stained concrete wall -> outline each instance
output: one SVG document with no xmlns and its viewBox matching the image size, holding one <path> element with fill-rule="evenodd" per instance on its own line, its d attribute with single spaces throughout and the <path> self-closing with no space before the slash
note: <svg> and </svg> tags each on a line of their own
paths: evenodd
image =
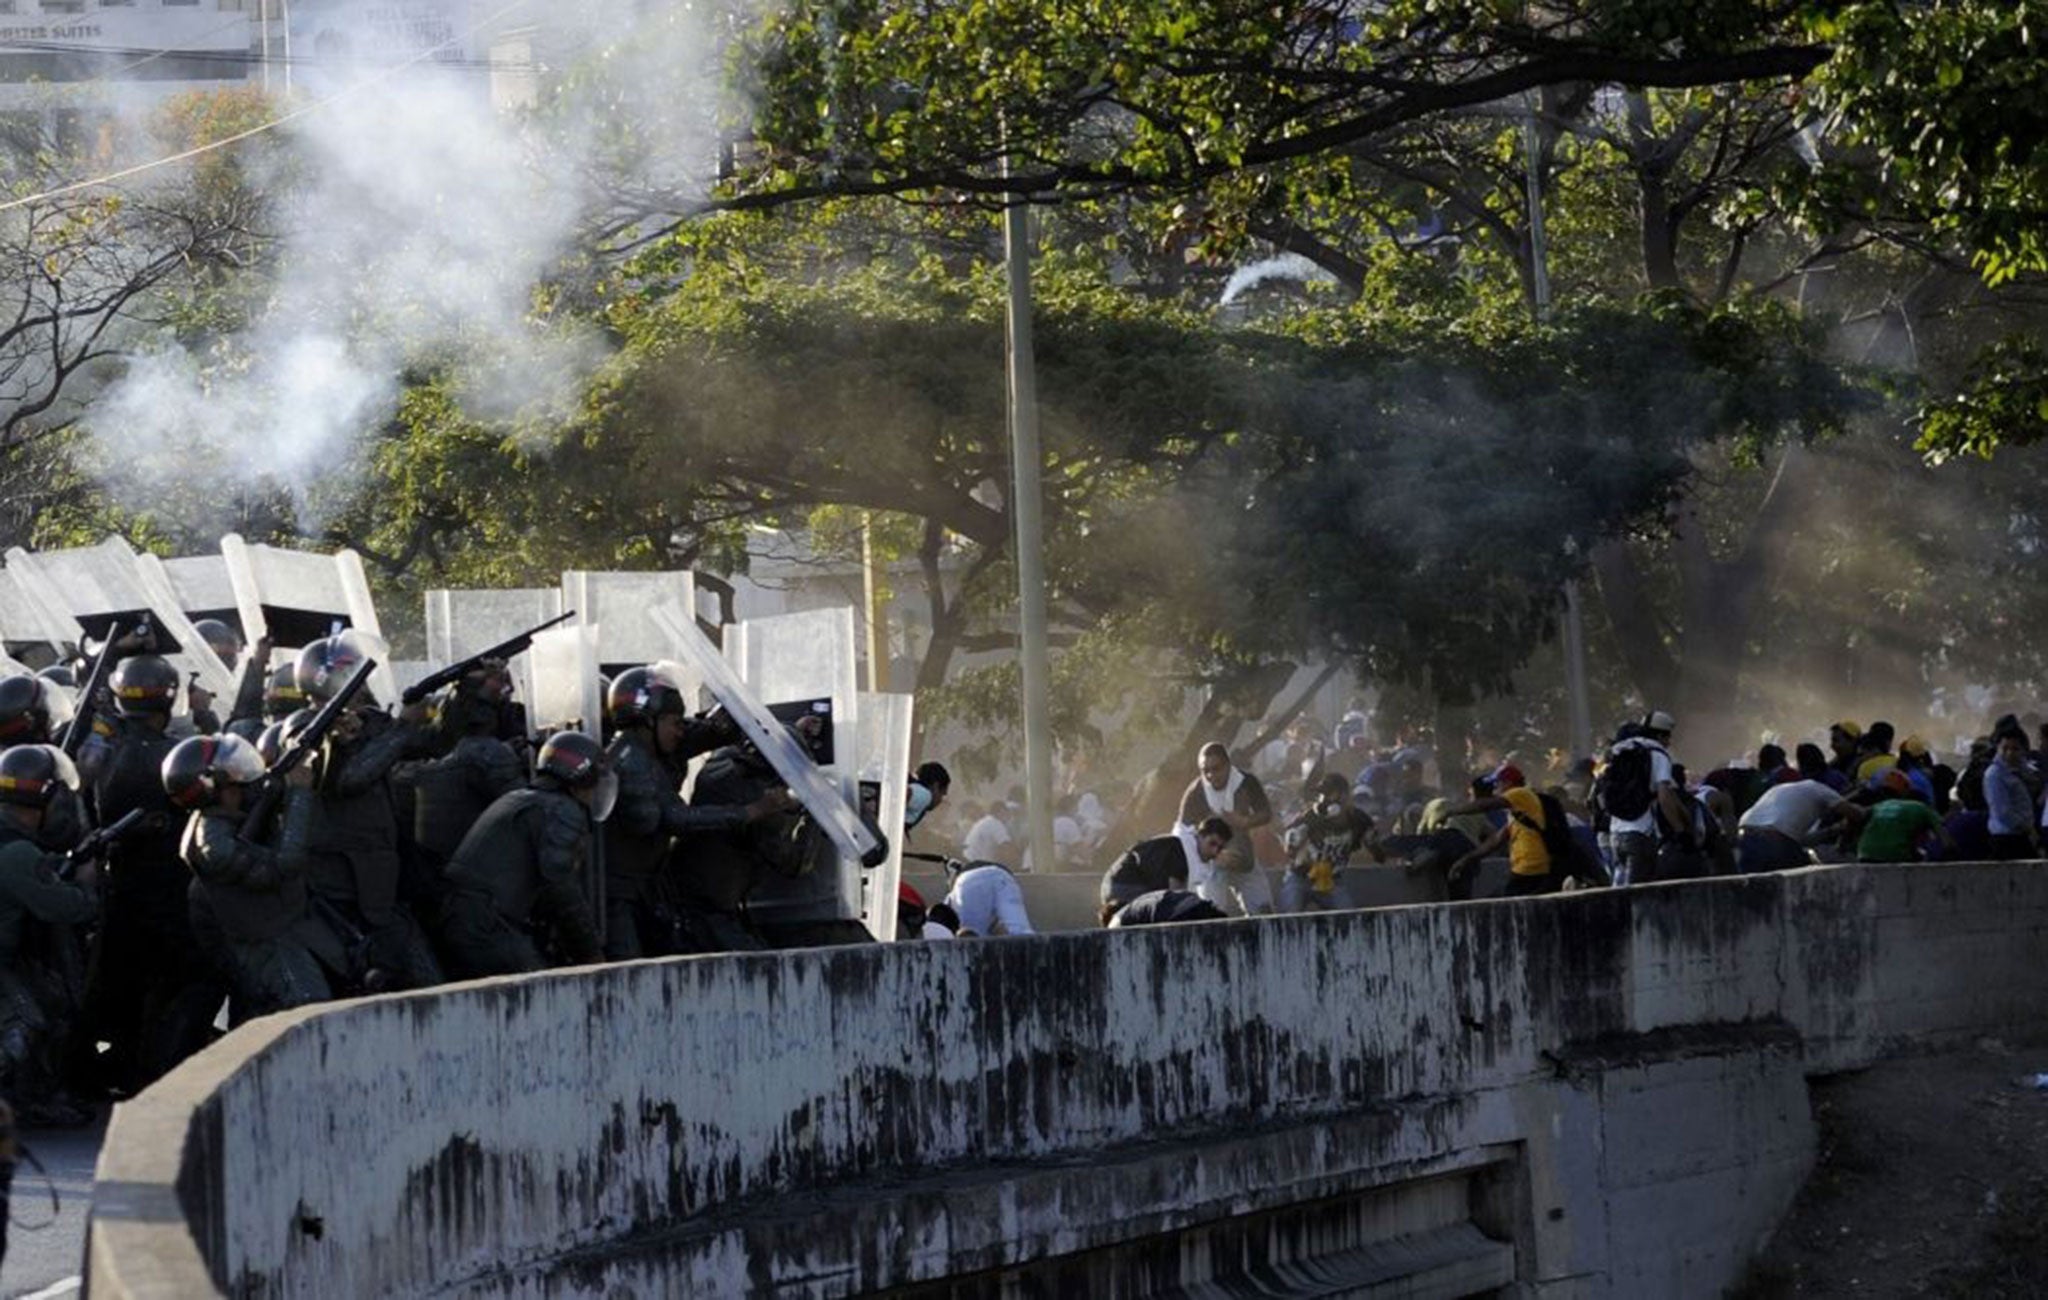
<svg viewBox="0 0 2048 1300">
<path fill-rule="evenodd" d="M 274 1017 L 240 1029 L 115 1115 L 101 1162 L 88 1284 L 106 1295 L 735 1293 L 758 1288 L 827 1296 L 977 1275 L 985 1282 L 1055 1257 L 1072 1260 L 1295 1207 L 1467 1178 L 1472 1223 L 1435 1225 L 1503 1244 L 1530 1295 L 1716 1295 L 1780 1216 L 1812 1160 L 1803 1076 L 1863 1064 L 1909 1046 L 2038 1028 L 2048 987 L 2048 873 L 2038 865 L 1845 867 L 1548 898 L 978 942 L 674 960 L 491 981 Z"/>
</svg>

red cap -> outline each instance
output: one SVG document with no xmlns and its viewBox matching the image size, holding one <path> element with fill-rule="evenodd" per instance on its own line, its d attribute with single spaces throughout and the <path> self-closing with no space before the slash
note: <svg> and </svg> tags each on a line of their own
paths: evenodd
<svg viewBox="0 0 2048 1300">
<path fill-rule="evenodd" d="M 1518 767 L 1510 763 L 1504 763 L 1494 771 L 1491 778 L 1497 788 L 1522 786 L 1526 784 L 1524 775 Z"/>
<path fill-rule="evenodd" d="M 899 882 L 899 902 L 908 904 L 921 909 L 926 907 L 925 901 L 919 892 L 907 882 Z"/>
</svg>

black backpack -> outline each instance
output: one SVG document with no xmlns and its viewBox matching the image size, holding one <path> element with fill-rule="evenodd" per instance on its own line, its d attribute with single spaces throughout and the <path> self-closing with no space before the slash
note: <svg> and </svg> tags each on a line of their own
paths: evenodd
<svg viewBox="0 0 2048 1300">
<path fill-rule="evenodd" d="M 1652 763 L 1652 745 L 1630 744 L 1611 755 L 1610 760 L 1599 776 L 1596 791 L 1601 808 L 1609 818 L 1632 821 L 1648 813 L 1654 799 L 1654 792 L 1651 785 Z"/>
</svg>

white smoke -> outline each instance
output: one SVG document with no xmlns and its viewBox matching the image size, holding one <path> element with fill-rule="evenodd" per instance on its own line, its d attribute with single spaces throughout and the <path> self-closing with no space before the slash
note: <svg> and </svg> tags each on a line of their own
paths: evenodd
<svg viewBox="0 0 2048 1300">
<path fill-rule="evenodd" d="M 1228 280 L 1218 303 L 1218 307 L 1227 307 L 1245 292 L 1269 280 L 1286 279 L 1307 283 L 1335 283 L 1335 278 L 1306 257 L 1291 253 L 1285 253 L 1238 268 Z"/>
<path fill-rule="evenodd" d="M 558 269 L 595 207 L 586 166 L 595 142 L 625 131 L 615 77 L 585 112 L 570 97 L 543 122 L 492 108 L 487 78 L 474 64 L 444 69 L 431 60 L 379 71 L 356 60 L 334 99 L 291 123 L 280 184 L 288 185 L 274 287 L 245 332 L 195 353 L 170 336 L 143 342 L 125 373 L 94 401 L 85 421 L 100 445 L 110 487 L 136 505 L 150 505 L 182 465 L 292 492 L 303 508 L 313 487 L 359 475 L 368 438 L 393 417 L 408 369 L 450 363 L 465 377 L 459 388 L 465 409 L 485 419 L 565 409 L 604 351 L 594 332 L 536 319 L 534 289 Z M 636 23 L 625 0 L 577 12 L 584 34 L 632 46 L 635 62 L 661 60 L 672 79 L 703 66 L 701 43 L 673 16 Z M 559 31 L 566 61 L 603 64 L 614 52 Z M 695 138 L 669 120 L 649 153 Z M 672 119 L 692 111 L 687 97 L 658 97 Z M 469 46 L 488 48 L 491 32 L 471 32 Z"/>
</svg>

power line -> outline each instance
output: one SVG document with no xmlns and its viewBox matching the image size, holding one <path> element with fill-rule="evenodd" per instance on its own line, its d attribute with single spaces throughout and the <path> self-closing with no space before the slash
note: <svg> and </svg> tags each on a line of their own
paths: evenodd
<svg viewBox="0 0 2048 1300">
<path fill-rule="evenodd" d="M 166 166 L 197 158 L 290 123 L 373 86 L 431 58 L 436 53 L 492 25 L 509 14 L 525 7 L 531 0 L 513 0 L 458 35 L 422 50 L 408 59 L 388 67 L 267 122 L 223 138 L 144 163 L 0 203 L 0 214 L 32 204 L 111 184 Z"/>
<path fill-rule="evenodd" d="M 180 62 L 251 66 L 288 66 L 296 68 L 333 68 L 347 66 L 385 67 L 375 59 L 325 56 L 271 56 L 244 49 L 118 47 L 44 41 L 0 41 L 0 61 L 15 53 L 40 53 L 73 55 L 88 58 L 142 55 L 131 63 L 71 84 L 118 80 L 123 74 L 158 59 L 169 57 Z M 502 70 L 529 71 L 541 66 L 532 62 L 494 61 L 489 58 L 434 59 L 436 68 L 497 71 Z M 456 36 L 435 49 L 444 48 L 462 39 Z"/>
</svg>

